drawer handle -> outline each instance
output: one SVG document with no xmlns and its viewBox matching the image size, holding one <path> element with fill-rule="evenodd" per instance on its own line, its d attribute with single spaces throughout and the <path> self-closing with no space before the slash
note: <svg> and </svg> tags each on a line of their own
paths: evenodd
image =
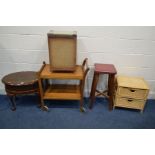
<svg viewBox="0 0 155 155">
<path fill-rule="evenodd" d="M 131 92 L 135 92 L 137 90 L 130 89 Z"/>
<path fill-rule="evenodd" d="M 132 102 L 133 100 L 132 99 L 128 99 L 128 102 Z"/>
</svg>

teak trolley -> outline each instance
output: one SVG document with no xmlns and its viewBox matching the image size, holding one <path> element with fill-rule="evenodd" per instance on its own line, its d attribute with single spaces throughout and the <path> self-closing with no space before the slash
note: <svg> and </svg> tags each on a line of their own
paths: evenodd
<svg viewBox="0 0 155 155">
<path fill-rule="evenodd" d="M 80 100 L 80 111 L 83 112 L 85 111 L 83 107 L 83 93 L 84 89 L 85 81 L 86 76 L 89 70 L 87 61 L 88 59 L 86 58 L 83 62 L 83 64 L 81 65 L 76 65 L 76 68 L 74 72 L 51 72 L 50 69 L 50 65 L 43 62 L 43 64 L 38 74 L 39 84 L 41 99 L 41 108 L 44 110 L 48 110 L 48 107 L 44 105 L 44 100 L 49 99 L 51 99 L 56 100 L 54 99 L 63 100 Z M 80 84 L 78 85 L 55 84 L 51 84 L 49 83 L 49 79 L 71 80 L 80 80 Z"/>
</svg>

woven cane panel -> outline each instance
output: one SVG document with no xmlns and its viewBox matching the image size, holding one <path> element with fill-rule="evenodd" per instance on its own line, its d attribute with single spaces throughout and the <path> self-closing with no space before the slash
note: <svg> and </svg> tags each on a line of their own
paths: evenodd
<svg viewBox="0 0 155 155">
<path fill-rule="evenodd" d="M 122 97 L 126 97 L 130 98 L 139 99 L 146 100 L 148 96 L 149 91 L 149 87 L 146 81 L 142 78 L 129 77 L 125 76 L 118 76 L 116 80 L 117 90 L 116 89 L 116 94 Z"/>
<path fill-rule="evenodd" d="M 115 99 L 114 106 L 123 107 L 127 108 L 138 109 L 143 110 L 145 105 L 146 100 L 145 102 L 145 100 L 141 100 L 126 98 L 124 98 L 116 96 Z"/>
<path fill-rule="evenodd" d="M 142 89 L 138 89 L 123 87 L 119 87 L 118 85 L 117 94 L 118 95 L 123 97 L 127 97 L 137 99 L 143 99 L 143 100 L 147 99 L 147 98 L 149 91 L 149 90 Z"/>
<path fill-rule="evenodd" d="M 144 79 L 144 78 L 139 77 L 135 77 L 123 76 L 117 76 L 117 82 L 119 86 L 126 87 L 134 88 L 139 89 L 149 89 L 149 87 L 147 83 Z"/>
<path fill-rule="evenodd" d="M 67 70 L 65 71 L 75 68 L 76 62 L 76 39 L 70 38 L 61 38 L 57 37 L 55 38 L 50 38 L 49 41 L 49 49 L 50 55 L 49 53 L 50 59 L 50 63 L 52 67 L 52 70 Z"/>
</svg>

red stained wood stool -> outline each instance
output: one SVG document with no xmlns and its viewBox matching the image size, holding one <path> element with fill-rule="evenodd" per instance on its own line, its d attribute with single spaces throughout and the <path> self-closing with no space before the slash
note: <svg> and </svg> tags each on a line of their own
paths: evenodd
<svg viewBox="0 0 155 155">
<path fill-rule="evenodd" d="M 90 99 L 90 104 L 89 108 L 92 109 L 95 99 L 95 96 L 99 96 L 101 95 L 107 97 L 109 100 L 109 110 L 112 110 L 113 108 L 113 104 L 114 88 L 114 84 L 115 76 L 117 73 L 117 72 L 114 65 L 112 64 L 95 64 L 95 68 L 94 73 L 92 86 L 91 90 Z M 102 92 L 96 89 L 98 82 L 100 73 L 101 74 L 108 74 L 108 90 L 106 90 Z"/>
</svg>

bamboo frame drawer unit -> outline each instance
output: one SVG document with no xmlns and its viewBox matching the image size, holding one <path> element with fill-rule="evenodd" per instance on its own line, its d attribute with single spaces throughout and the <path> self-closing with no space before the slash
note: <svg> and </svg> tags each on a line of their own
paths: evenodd
<svg viewBox="0 0 155 155">
<path fill-rule="evenodd" d="M 122 76 L 118 76 L 116 80 L 116 89 L 115 96 L 114 107 L 124 107 L 128 108 L 137 109 L 141 110 L 141 112 L 143 111 L 148 95 L 149 91 L 149 87 L 146 81 L 142 78 L 130 77 Z"/>
</svg>

